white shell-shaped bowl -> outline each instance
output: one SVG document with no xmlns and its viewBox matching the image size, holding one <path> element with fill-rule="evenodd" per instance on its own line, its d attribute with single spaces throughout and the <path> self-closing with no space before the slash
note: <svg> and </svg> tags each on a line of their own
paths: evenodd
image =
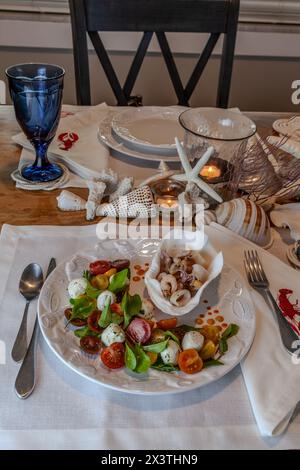
<svg viewBox="0 0 300 470">
<path fill-rule="evenodd" d="M 217 252 L 210 242 L 206 234 L 199 231 L 194 232 L 187 230 L 175 229 L 165 236 L 160 245 L 159 249 L 154 256 L 148 271 L 145 273 L 145 284 L 147 288 L 149 296 L 158 309 L 163 312 L 172 316 L 181 316 L 192 311 L 199 303 L 203 292 L 210 282 L 214 279 L 221 273 L 223 266 L 223 256 L 222 252 Z M 156 278 L 160 271 L 160 255 L 163 250 L 173 257 L 178 256 L 184 252 L 191 250 L 197 259 L 198 252 L 207 264 L 204 266 L 208 272 L 208 278 L 202 286 L 186 305 L 179 307 L 175 306 L 167 299 L 162 294 L 160 283 Z"/>
</svg>

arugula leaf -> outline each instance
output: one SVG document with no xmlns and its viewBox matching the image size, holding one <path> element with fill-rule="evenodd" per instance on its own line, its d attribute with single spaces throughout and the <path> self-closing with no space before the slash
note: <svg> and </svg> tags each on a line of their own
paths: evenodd
<svg viewBox="0 0 300 470">
<path fill-rule="evenodd" d="M 146 373 L 149 369 L 151 365 L 151 361 L 148 355 L 145 353 L 140 345 L 136 344 L 135 347 L 135 354 L 137 362 L 136 369 L 135 367 L 135 372 L 140 373 Z"/>
<path fill-rule="evenodd" d="M 157 353 L 159 353 L 163 351 L 167 346 L 168 345 L 169 339 L 165 339 L 167 340 L 161 342 L 149 345 L 143 346 L 143 349 L 146 351 Z"/>
<path fill-rule="evenodd" d="M 164 332 L 166 333 L 164 334 L 168 337 L 169 337 L 175 341 L 179 346 L 180 344 L 180 342 L 178 337 L 173 333 L 169 330 L 168 330 Z"/>
<path fill-rule="evenodd" d="M 126 342 L 125 347 L 125 364 L 127 368 L 134 371 L 137 365 L 137 359 L 134 352 L 129 346 Z"/>
<path fill-rule="evenodd" d="M 112 313 L 110 307 L 110 298 L 108 297 L 106 301 L 105 306 L 98 321 L 98 325 L 102 328 L 106 328 L 111 322 L 112 324 Z"/>
<path fill-rule="evenodd" d="M 210 359 L 212 360 L 204 361 L 203 366 L 205 368 L 209 367 L 214 366 L 224 365 L 224 363 L 219 360 L 214 359 Z"/>
<path fill-rule="evenodd" d="M 111 323 L 113 323 L 119 325 L 124 321 L 124 320 L 123 316 L 122 316 L 118 314 L 113 312 L 111 316 Z"/>
<path fill-rule="evenodd" d="M 161 371 L 168 372 L 170 373 L 175 372 L 179 370 L 177 366 L 175 366 L 172 364 L 164 364 L 164 363 L 160 357 L 159 357 L 155 364 L 151 365 L 151 368 Z"/>
<path fill-rule="evenodd" d="M 123 297 L 121 304 L 121 307 L 124 313 L 124 328 L 126 328 L 129 324 L 133 316 L 137 315 L 140 311 L 141 310 L 142 302 L 140 296 L 137 294 L 131 296 L 127 291 Z"/>
<path fill-rule="evenodd" d="M 96 308 L 96 303 L 94 299 L 90 299 L 86 297 L 79 297 L 81 298 L 74 299 L 70 299 L 70 303 L 72 306 L 72 315 L 70 319 L 71 320 L 74 318 L 87 318 L 92 311 Z"/>
<path fill-rule="evenodd" d="M 110 283 L 108 289 L 109 290 L 114 293 L 119 291 L 123 289 L 125 285 L 128 278 L 128 268 L 126 268 L 119 272 L 114 275 L 111 282 Z"/>
<path fill-rule="evenodd" d="M 239 329 L 239 326 L 235 324 L 229 324 L 229 325 L 226 329 L 221 336 L 221 339 L 228 339 L 234 336 L 238 333 Z"/>
<path fill-rule="evenodd" d="M 95 331 L 90 330 L 88 326 L 85 326 L 85 327 L 75 330 L 74 333 L 77 337 L 81 338 L 87 336 L 87 335 L 92 336 L 98 336 L 98 333 L 94 332 Z"/>
</svg>

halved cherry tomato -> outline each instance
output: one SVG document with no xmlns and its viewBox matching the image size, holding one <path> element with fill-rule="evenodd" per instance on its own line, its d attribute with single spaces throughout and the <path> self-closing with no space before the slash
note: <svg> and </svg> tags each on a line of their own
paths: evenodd
<svg viewBox="0 0 300 470">
<path fill-rule="evenodd" d="M 199 332 L 203 335 L 205 339 L 210 340 L 216 345 L 219 343 L 220 336 L 220 332 L 218 326 L 212 325 L 204 325 L 203 327 L 199 329 Z"/>
<path fill-rule="evenodd" d="M 90 314 L 87 319 L 87 323 L 89 327 L 89 329 L 98 333 L 101 333 L 102 329 L 99 325 L 98 322 L 100 318 L 101 314 L 101 311 L 97 310 L 96 310 Z"/>
<path fill-rule="evenodd" d="M 111 369 L 115 369 L 123 367 L 125 364 L 124 355 L 125 357 L 125 349 L 123 344 L 118 342 L 112 344 L 108 347 L 104 348 L 101 353 L 101 359 L 105 366 L 106 366 Z"/>
<path fill-rule="evenodd" d="M 199 372 L 200 372 L 203 367 L 203 362 L 198 353 L 195 349 L 187 349 L 179 353 L 178 359 L 178 363 L 180 370 L 188 374 L 193 374 Z"/>
<path fill-rule="evenodd" d="M 137 343 L 144 344 L 150 339 L 151 335 L 151 328 L 148 322 L 140 318 L 137 318 L 137 317 L 132 320 L 127 329 L 126 332 L 130 339 Z"/>
<path fill-rule="evenodd" d="M 166 319 L 160 320 L 157 324 L 157 328 L 159 328 L 166 331 L 176 327 L 177 325 L 177 319 L 175 318 L 169 318 L 171 319 Z"/>
<path fill-rule="evenodd" d="M 74 326 L 80 327 L 85 325 L 87 324 L 87 320 L 86 319 L 78 318 L 74 318 L 70 321 L 71 316 L 72 314 L 72 310 L 71 308 L 67 308 L 64 312 L 65 317 L 67 320 L 69 322 Z"/>
<path fill-rule="evenodd" d="M 150 358 L 151 364 L 151 365 L 155 364 L 158 358 L 158 354 L 157 353 L 148 351 L 147 353 L 146 351 L 147 356 Z"/>
<path fill-rule="evenodd" d="M 123 310 L 122 312 L 121 304 L 119 303 L 113 303 L 110 305 L 110 309 L 111 311 L 120 315 L 123 315 Z"/>
<path fill-rule="evenodd" d="M 92 336 L 88 335 L 86 336 L 81 338 L 80 341 L 80 345 L 81 349 L 87 353 L 92 354 L 96 354 L 100 352 L 101 348 L 101 343 L 100 339 L 95 336 Z"/>
<path fill-rule="evenodd" d="M 113 260 L 115 261 L 111 262 L 111 267 L 117 269 L 117 271 L 120 271 L 124 269 L 129 268 L 130 264 L 130 261 L 126 259 L 119 259 L 117 260 Z"/>
<path fill-rule="evenodd" d="M 154 328 L 151 333 L 150 344 L 157 343 L 164 341 L 166 339 L 165 334 L 166 333 L 162 330 L 157 328 Z"/>
<path fill-rule="evenodd" d="M 95 276 L 101 274 L 103 274 L 111 268 L 111 263 L 106 260 L 98 260 L 92 263 L 91 262 L 89 268 L 91 275 Z"/>
</svg>

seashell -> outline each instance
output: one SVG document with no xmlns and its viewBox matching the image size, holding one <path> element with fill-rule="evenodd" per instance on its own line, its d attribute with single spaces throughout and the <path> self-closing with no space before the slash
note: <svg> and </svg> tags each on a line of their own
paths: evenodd
<svg viewBox="0 0 300 470">
<path fill-rule="evenodd" d="M 218 223 L 255 243 L 265 248 L 269 247 L 273 243 L 269 220 L 263 208 L 252 201 L 239 198 L 220 204 L 215 211 L 215 215 Z"/>
<path fill-rule="evenodd" d="M 217 221 L 215 213 L 211 210 L 205 210 L 204 213 L 204 224 L 206 225 L 210 225 L 210 223 L 215 222 Z"/>
<path fill-rule="evenodd" d="M 99 172 L 99 177 L 98 175 L 97 181 L 102 182 L 106 184 L 106 194 L 110 194 L 114 192 L 117 188 L 119 180 L 118 172 L 117 174 L 114 170 L 107 168 L 109 169 L 104 169 Z"/>
<path fill-rule="evenodd" d="M 59 209 L 63 211 L 78 211 L 85 210 L 86 202 L 84 199 L 77 195 L 69 191 L 65 190 L 63 190 L 57 198 L 58 204 L 57 204 Z"/>
<path fill-rule="evenodd" d="M 125 177 L 120 181 L 116 190 L 110 195 L 109 200 L 111 202 L 118 198 L 127 194 L 132 191 L 133 187 L 133 183 L 134 179 L 133 177 Z"/>
<path fill-rule="evenodd" d="M 105 182 L 100 181 L 88 180 L 87 185 L 89 189 L 89 194 L 88 199 L 86 203 L 86 219 L 89 220 L 93 220 L 95 217 L 97 208 L 100 204 L 105 192 L 106 186 Z"/>
<path fill-rule="evenodd" d="M 122 196 L 115 200 L 109 203 L 98 206 L 96 213 L 97 216 L 105 216 L 137 218 L 146 218 L 155 216 L 156 210 L 153 199 L 153 195 L 149 186 L 142 186 L 144 187 L 138 188 L 126 195 Z"/>
</svg>

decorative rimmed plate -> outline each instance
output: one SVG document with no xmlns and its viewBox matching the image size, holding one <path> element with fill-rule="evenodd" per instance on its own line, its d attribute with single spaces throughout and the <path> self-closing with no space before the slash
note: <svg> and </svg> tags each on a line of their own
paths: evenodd
<svg viewBox="0 0 300 470">
<path fill-rule="evenodd" d="M 67 288 L 68 284 L 68 277 L 66 272 L 71 273 L 72 278 L 80 276 L 90 261 L 96 258 L 116 259 L 125 257 L 130 259 L 133 273 L 135 265 L 143 266 L 151 261 L 153 254 L 158 250 L 159 240 L 143 239 L 139 240 L 109 240 L 101 242 L 96 249 L 88 253 L 79 254 L 67 261 L 60 264 L 46 280 L 39 297 L 38 310 L 39 323 L 44 337 L 48 345 L 64 364 L 85 378 L 115 390 L 134 394 L 155 395 L 177 393 L 194 389 L 210 383 L 222 377 L 235 367 L 240 362 L 251 346 L 255 332 L 255 315 L 250 296 L 242 277 L 231 267 L 225 264 L 221 276 L 209 285 L 201 303 L 196 309 L 182 318 L 182 322 L 193 325 L 196 317 L 202 315 L 203 324 L 209 320 L 227 327 L 224 323 L 237 323 L 240 328 L 238 335 L 230 339 L 229 350 L 223 358 L 224 365 L 204 369 L 199 374 L 189 375 L 180 372 L 172 374 L 151 369 L 148 375 L 141 375 L 130 372 L 126 369 L 110 370 L 105 367 L 98 356 L 91 356 L 80 351 L 79 340 L 73 333 L 72 329 L 65 329 L 66 321 L 64 317 L 64 310 L 68 304 Z M 145 296 L 145 282 L 141 279 L 135 282 L 131 280 L 131 292 Z"/>
<path fill-rule="evenodd" d="M 159 154 L 151 152 L 143 152 L 139 150 L 135 150 L 126 146 L 124 142 L 119 139 L 115 133 L 113 136 L 112 129 L 112 119 L 115 113 L 111 113 L 99 123 L 98 133 L 98 137 L 101 143 L 106 145 L 109 148 L 117 152 L 132 158 L 145 161 L 153 162 L 159 162 L 163 160 L 167 162 L 180 162 L 179 158 L 177 154 L 175 155 Z"/>
<path fill-rule="evenodd" d="M 143 152 L 167 155 L 177 155 L 175 140 L 175 136 L 183 140 L 184 130 L 179 123 L 179 116 L 185 108 L 146 107 L 148 108 L 138 107 L 140 108 L 130 108 L 115 115 L 112 120 L 112 130 L 125 145 L 129 148 Z"/>
</svg>

